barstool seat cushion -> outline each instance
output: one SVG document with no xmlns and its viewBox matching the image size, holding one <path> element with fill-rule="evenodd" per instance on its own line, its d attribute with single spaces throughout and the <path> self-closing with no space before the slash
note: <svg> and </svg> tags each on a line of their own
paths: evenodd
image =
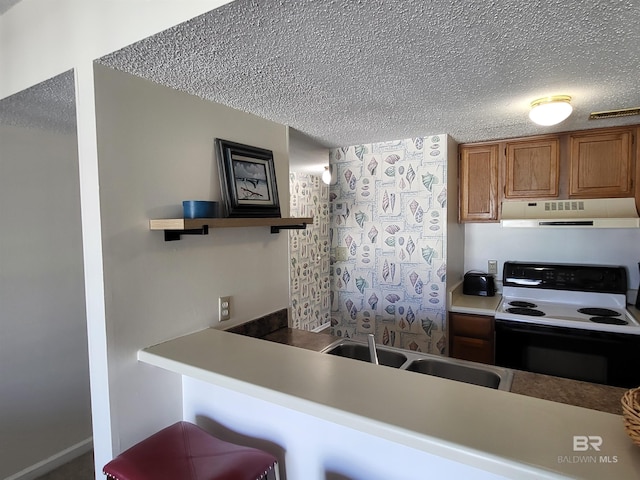
<svg viewBox="0 0 640 480">
<path fill-rule="evenodd" d="M 258 449 L 233 444 L 214 437 L 199 427 L 188 422 L 180 421 L 156 433 L 125 451 L 104 466 L 103 472 L 110 477 L 120 480 L 252 480 L 264 478 L 270 470 L 277 467 L 277 457 Z"/>
</svg>

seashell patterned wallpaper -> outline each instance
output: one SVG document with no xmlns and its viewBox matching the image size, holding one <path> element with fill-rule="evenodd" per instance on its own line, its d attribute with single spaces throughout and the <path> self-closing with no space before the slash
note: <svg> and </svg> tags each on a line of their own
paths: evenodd
<svg viewBox="0 0 640 480">
<path fill-rule="evenodd" d="M 290 275 L 291 327 L 306 330 L 313 330 L 330 322 L 329 303 L 329 206 L 328 202 L 329 186 L 323 183 L 318 176 L 291 172 L 290 177 L 290 211 L 292 217 L 313 217 L 315 222 L 304 230 L 290 230 L 289 237 L 290 261 Z"/>
<path fill-rule="evenodd" d="M 446 347 L 446 230 L 447 208 L 446 174 L 447 166 L 447 135 L 434 135 L 427 137 L 354 146 L 330 150 L 330 163 L 332 178 L 329 201 L 330 211 L 330 234 L 331 323 L 333 334 L 354 339 L 373 332 L 378 343 L 417 351 L 444 354 Z"/>
</svg>

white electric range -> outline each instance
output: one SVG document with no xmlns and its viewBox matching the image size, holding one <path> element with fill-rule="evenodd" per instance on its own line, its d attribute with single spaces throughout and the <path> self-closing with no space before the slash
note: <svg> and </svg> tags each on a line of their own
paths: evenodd
<svg viewBox="0 0 640 480">
<path fill-rule="evenodd" d="M 580 292 L 512 287 L 503 287 L 503 298 L 496 312 L 496 318 L 500 319 L 589 330 L 640 335 L 640 324 L 626 308 L 626 294 L 619 294 L 588 292 Z"/>
<path fill-rule="evenodd" d="M 627 272 L 624 266 L 582 265 L 505 262 L 503 273 L 503 298 L 496 312 L 496 363 L 502 366 L 605 384 L 629 387 L 640 385 L 640 324 L 626 308 Z"/>
</svg>

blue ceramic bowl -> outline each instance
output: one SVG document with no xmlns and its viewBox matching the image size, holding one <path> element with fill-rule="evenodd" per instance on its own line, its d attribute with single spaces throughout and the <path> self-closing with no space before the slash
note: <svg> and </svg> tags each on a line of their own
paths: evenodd
<svg viewBox="0 0 640 480">
<path fill-rule="evenodd" d="M 218 217 L 218 202 L 208 201 L 200 201 L 191 200 L 187 201 L 183 201 L 183 217 L 192 219 L 195 218 L 214 218 Z"/>
</svg>

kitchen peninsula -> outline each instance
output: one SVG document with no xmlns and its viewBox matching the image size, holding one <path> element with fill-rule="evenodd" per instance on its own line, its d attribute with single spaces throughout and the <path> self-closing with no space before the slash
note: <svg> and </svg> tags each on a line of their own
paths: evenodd
<svg viewBox="0 0 640 480">
<path fill-rule="evenodd" d="M 331 473 L 349 478 L 415 478 L 416 471 L 442 478 L 536 478 L 638 478 L 640 474 L 640 451 L 625 434 L 621 416 L 373 365 L 213 329 L 207 329 L 139 351 L 138 359 L 142 362 L 174 372 L 183 377 L 183 409 L 185 419 L 211 421 L 246 438 L 258 438 L 272 446 L 274 452 L 283 456 L 287 478 L 324 479 Z M 599 451 L 584 451 L 574 446 L 574 436 L 597 436 L 603 438 Z"/>
</svg>

